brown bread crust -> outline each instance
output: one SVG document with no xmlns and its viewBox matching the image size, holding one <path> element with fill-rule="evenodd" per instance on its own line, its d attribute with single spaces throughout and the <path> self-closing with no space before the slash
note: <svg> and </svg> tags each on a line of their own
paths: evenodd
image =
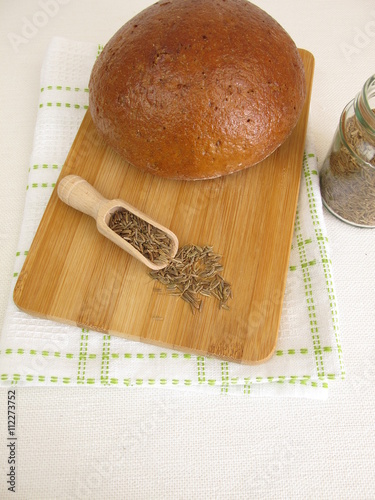
<svg viewBox="0 0 375 500">
<path fill-rule="evenodd" d="M 245 0 L 173 0 L 158 2 L 140 13 L 127 23 L 112 37 L 95 63 L 89 85 L 89 107 L 95 125 L 106 141 L 132 164 L 139 168 L 160 176 L 179 179 L 204 179 L 229 174 L 256 164 L 272 153 L 288 136 L 296 124 L 305 99 L 306 89 L 303 64 L 294 42 L 282 27 L 264 11 Z"/>
</svg>

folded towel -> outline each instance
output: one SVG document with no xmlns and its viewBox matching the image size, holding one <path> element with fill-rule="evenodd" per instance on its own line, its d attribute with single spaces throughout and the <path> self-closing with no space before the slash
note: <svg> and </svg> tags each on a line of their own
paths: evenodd
<svg viewBox="0 0 375 500">
<path fill-rule="evenodd" d="M 285 396 L 325 398 L 330 380 L 345 378 L 339 332 L 339 321 L 332 274 L 332 267 L 320 196 L 317 163 L 312 140 L 308 132 L 305 148 L 299 198 L 279 336 L 275 353 L 267 363 L 253 366 L 245 366 L 225 361 L 174 351 L 32 317 L 18 310 L 10 298 L 0 342 L 0 372 L 2 385 L 79 385 L 133 387 L 174 387 L 183 390 L 204 390 L 209 393 L 238 394 L 249 396 Z M 14 285 L 66 157 L 88 106 L 88 83 L 91 69 L 102 46 L 56 38 L 51 41 L 42 69 L 39 107 L 30 165 L 25 208 L 14 272 Z"/>
</svg>

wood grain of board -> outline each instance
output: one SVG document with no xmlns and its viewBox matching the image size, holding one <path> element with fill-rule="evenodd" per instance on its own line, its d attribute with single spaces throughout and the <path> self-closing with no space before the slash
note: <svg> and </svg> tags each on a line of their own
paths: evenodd
<svg viewBox="0 0 375 500">
<path fill-rule="evenodd" d="M 87 112 L 58 179 L 73 173 L 84 178 L 108 199 L 121 198 L 169 228 L 178 236 L 180 244 L 213 245 L 215 251 L 221 254 L 224 267 L 223 277 L 232 284 L 233 298 L 229 302 L 230 310 L 219 309 L 217 301 L 212 298 L 205 298 L 202 312 L 193 315 L 187 303 L 168 294 L 162 285 L 150 278 L 147 268 L 101 235 L 97 230 L 93 219 L 72 209 L 59 200 L 55 188 L 44 214 L 14 290 L 14 301 L 19 308 L 30 314 L 129 339 L 246 364 L 263 362 L 271 356 L 275 348 L 282 309 L 300 180 L 313 77 L 314 59 L 311 53 L 300 49 L 306 72 L 308 93 L 304 108 L 296 128 L 284 144 L 267 159 L 258 165 L 238 173 L 212 180 L 198 181 L 178 181 L 159 178 L 140 171 L 128 164 L 100 139 Z"/>
</svg>

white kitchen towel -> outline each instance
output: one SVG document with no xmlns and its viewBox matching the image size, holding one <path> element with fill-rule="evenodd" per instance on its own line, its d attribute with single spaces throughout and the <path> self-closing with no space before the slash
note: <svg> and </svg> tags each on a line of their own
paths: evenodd
<svg viewBox="0 0 375 500">
<path fill-rule="evenodd" d="M 299 198 L 279 336 L 274 356 L 266 363 L 254 366 L 245 366 L 225 361 L 174 351 L 32 317 L 18 310 L 10 298 L 0 342 L 0 373 L 2 385 L 16 384 L 26 386 L 39 385 L 109 386 L 147 388 L 174 387 L 183 390 L 204 390 L 209 393 L 240 394 L 247 396 L 289 396 L 319 398 L 325 398 L 330 381 L 345 378 L 339 332 L 339 324 L 327 235 L 324 223 L 316 158 L 312 141 L 308 135 L 306 143 Z M 31 157 L 24 215 L 16 258 L 13 281 L 14 286 L 56 181 L 88 106 L 88 82 L 92 66 L 101 50 L 102 46 L 54 38 L 51 43 L 42 68 L 40 96 L 33 149 Z"/>
</svg>

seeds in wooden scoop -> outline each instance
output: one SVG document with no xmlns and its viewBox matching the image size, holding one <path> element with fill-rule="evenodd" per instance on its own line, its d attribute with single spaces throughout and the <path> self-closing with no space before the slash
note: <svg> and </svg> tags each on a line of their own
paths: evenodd
<svg viewBox="0 0 375 500">
<path fill-rule="evenodd" d="M 176 255 L 166 267 L 160 270 L 150 272 L 151 277 L 166 286 L 167 291 L 173 295 L 179 296 L 189 304 L 193 312 L 202 310 L 203 303 L 202 296 L 211 296 L 215 298 L 219 301 L 219 307 L 225 309 L 229 309 L 227 302 L 232 296 L 232 292 L 230 284 L 226 282 L 220 273 L 224 270 L 220 262 L 221 256 L 213 252 L 213 247 L 209 246 L 185 245 L 179 249 Z"/>
<path fill-rule="evenodd" d="M 169 261 L 169 257 L 172 247 L 172 241 L 166 233 L 150 224 L 122 207 L 111 215 L 108 226 L 111 229 L 129 243 L 146 258 L 157 265 L 164 264 Z"/>
</svg>

